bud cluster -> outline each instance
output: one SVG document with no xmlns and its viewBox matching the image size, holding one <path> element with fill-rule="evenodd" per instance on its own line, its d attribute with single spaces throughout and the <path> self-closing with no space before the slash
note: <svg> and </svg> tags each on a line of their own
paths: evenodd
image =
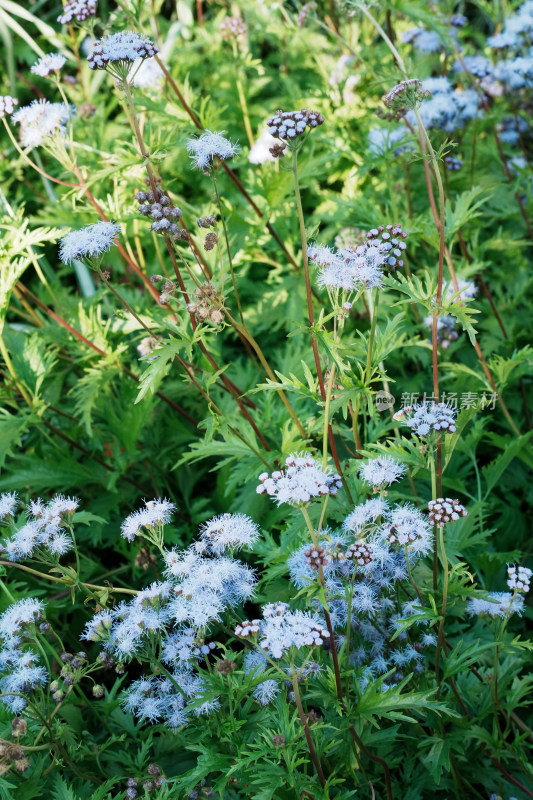
<svg viewBox="0 0 533 800">
<path fill-rule="evenodd" d="M 399 116 L 403 116 L 410 109 L 418 108 L 423 100 L 430 97 L 430 92 L 423 90 L 422 83 L 417 79 L 411 79 L 402 81 L 395 86 L 385 95 L 383 99 L 385 106 L 393 111 Z"/>
<path fill-rule="evenodd" d="M 12 745 L 7 742 L 2 741 L 0 744 L 0 776 L 6 775 L 13 767 L 16 772 L 23 773 L 29 768 L 30 764 L 23 748 L 18 745 Z"/>
<path fill-rule="evenodd" d="M 241 17 L 226 17 L 221 21 L 220 30 L 221 38 L 226 41 L 230 41 L 232 39 L 237 39 L 244 36 L 247 31 L 247 27 Z"/>
<path fill-rule="evenodd" d="M 14 108 L 18 103 L 18 99 L 8 95 L 6 96 L 0 96 L 0 118 L 3 118 L 6 114 L 9 115 L 13 114 Z"/>
<path fill-rule="evenodd" d="M 373 559 L 373 551 L 371 545 L 361 542 L 356 542 L 349 546 L 344 557 L 348 560 L 351 560 L 355 562 L 360 566 L 368 565 Z"/>
<path fill-rule="evenodd" d="M 444 164 L 446 168 L 450 171 L 459 171 L 462 167 L 463 162 L 461 160 L 449 155 L 444 157 Z"/>
<path fill-rule="evenodd" d="M 206 282 L 196 288 L 194 294 L 196 299 L 187 305 L 187 309 L 190 314 L 195 314 L 199 322 L 209 321 L 216 325 L 222 324 L 224 320 L 225 310 L 222 304 L 215 288 L 210 282 Z"/>
<path fill-rule="evenodd" d="M 257 635 L 260 629 L 260 620 L 255 619 L 251 621 L 246 620 L 236 626 L 235 631 L 235 636 L 242 638 L 246 638 L 250 636 Z"/>
<path fill-rule="evenodd" d="M 155 56 L 160 50 L 149 38 L 132 31 L 122 31 L 97 40 L 93 45 L 87 58 L 90 69 L 106 69 L 110 63 L 129 69 L 136 60 Z"/>
<path fill-rule="evenodd" d="M 325 118 L 318 112 L 305 109 L 301 109 L 303 110 L 286 112 L 282 111 L 277 111 L 275 115 L 267 120 L 267 124 L 268 132 L 276 138 L 289 142 L 304 134 L 307 128 L 315 128 L 323 124 Z"/>
<path fill-rule="evenodd" d="M 148 775 L 144 779 L 138 780 L 130 777 L 127 781 L 127 789 L 125 793 L 126 800 L 134 800 L 138 797 L 145 797 L 150 794 L 155 790 L 162 788 L 166 779 L 161 773 L 160 767 L 156 764 L 152 763 L 148 765 L 147 771 Z M 141 792 L 139 795 L 139 787 Z"/>
<path fill-rule="evenodd" d="M 84 22 L 87 18 L 96 14 L 97 6 L 97 0 L 68 0 L 63 8 L 63 12 L 57 19 L 58 22 L 62 24 L 71 24 L 73 20 L 80 22 Z"/>
<path fill-rule="evenodd" d="M 198 218 L 197 223 L 200 228 L 205 228 L 216 227 L 216 219 L 212 214 L 206 217 L 202 217 Z"/>
<path fill-rule="evenodd" d="M 324 548 L 321 546 L 316 547 L 312 546 L 306 550 L 304 554 L 306 562 L 310 565 L 312 569 L 317 570 L 322 566 L 325 566 L 328 562 L 325 552 Z"/>
<path fill-rule="evenodd" d="M 466 517 L 467 513 L 466 509 L 457 499 L 445 498 L 438 498 L 428 502 L 429 517 L 433 523 L 443 528 L 446 523 L 459 520 L 460 517 Z"/>
<path fill-rule="evenodd" d="M 153 284 L 161 283 L 159 302 L 162 305 L 167 305 L 171 297 L 175 295 L 178 287 L 177 287 L 176 283 L 168 279 L 161 275 L 155 274 L 150 276 L 150 282 Z"/>
<path fill-rule="evenodd" d="M 169 197 L 163 193 L 163 192 L 158 186 L 156 190 L 157 197 L 151 192 L 138 192 L 135 197 L 139 204 L 139 212 L 145 216 L 150 217 L 153 221 L 150 229 L 165 236 L 171 236 L 175 238 L 182 238 L 182 231 L 180 227 L 177 223 L 172 221 L 181 218 L 182 212 L 180 208 L 173 205 Z"/>
<path fill-rule="evenodd" d="M 533 572 L 528 568 L 514 565 L 515 566 L 508 566 L 507 570 L 508 576 L 507 584 L 510 589 L 517 592 L 526 593 L 530 590 L 530 580 Z"/>
<path fill-rule="evenodd" d="M 394 272 L 397 267 L 403 267 L 404 263 L 402 255 L 406 248 L 405 240 L 409 234 L 405 233 L 399 224 L 389 224 L 385 226 L 379 226 L 367 232 L 367 246 L 374 245 L 379 242 L 380 251 L 385 254 L 384 267 L 389 269 L 390 272 Z"/>
</svg>

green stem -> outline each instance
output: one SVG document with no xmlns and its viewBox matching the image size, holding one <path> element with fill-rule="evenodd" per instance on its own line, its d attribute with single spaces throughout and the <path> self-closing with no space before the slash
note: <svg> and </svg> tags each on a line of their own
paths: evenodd
<svg viewBox="0 0 533 800">
<path fill-rule="evenodd" d="M 298 712 L 303 729 L 310 754 L 318 776 L 322 789 L 324 789 L 326 785 L 326 780 L 317 754 L 310 733 L 302 703 L 297 678 L 294 674 L 293 666 L 291 663 L 291 669 L 290 676 Z"/>
<path fill-rule="evenodd" d="M 439 543 L 443 567 L 443 590 L 441 614 L 441 620 L 439 626 L 435 660 L 435 669 L 436 679 L 439 686 L 437 693 L 437 698 L 440 691 L 440 657 L 444 636 L 444 626 L 447 602 L 448 586 L 448 568 L 447 557 L 444 542 L 444 528 L 439 525 Z"/>
</svg>

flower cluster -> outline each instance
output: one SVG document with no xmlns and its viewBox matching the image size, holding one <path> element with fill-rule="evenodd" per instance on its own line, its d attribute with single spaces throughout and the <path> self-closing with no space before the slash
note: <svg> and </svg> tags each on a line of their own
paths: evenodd
<svg viewBox="0 0 533 800">
<path fill-rule="evenodd" d="M 18 99 L 8 95 L 6 96 L 0 96 L 0 118 L 3 118 L 7 115 L 13 114 L 15 107 L 18 103 Z"/>
<path fill-rule="evenodd" d="M 66 62 L 67 61 L 66 57 L 58 53 L 51 53 L 40 58 L 31 68 L 32 73 L 41 77 L 45 77 L 49 76 L 51 72 L 59 72 Z"/>
<path fill-rule="evenodd" d="M 253 627 L 253 633 L 259 637 L 259 646 L 274 659 L 280 659 L 292 648 L 312 647 L 323 645 L 330 635 L 321 622 L 316 616 L 306 612 L 298 611 L 291 611 L 288 603 L 271 603 L 263 607 L 263 621 L 256 620 L 251 623 L 238 625 L 235 632 L 237 636 L 243 636 L 243 631 L 249 627 Z M 244 633 L 245 638 L 249 635 Z"/>
<path fill-rule="evenodd" d="M 145 507 L 130 514 L 124 521 L 121 526 L 121 535 L 130 542 L 133 542 L 135 538 L 141 535 L 143 529 L 154 529 L 162 526 L 170 522 L 175 508 L 174 504 L 165 499 L 156 499 L 158 500 L 145 501 Z"/>
<path fill-rule="evenodd" d="M 448 349 L 451 343 L 459 338 L 459 333 L 456 328 L 456 322 L 455 318 L 449 315 L 445 315 L 437 317 L 437 344 L 444 349 Z M 425 326 L 431 330 L 433 326 L 433 315 L 431 314 L 425 317 L 423 321 Z"/>
<path fill-rule="evenodd" d="M 382 534 L 391 544 L 396 544 L 407 548 L 409 552 L 425 555 L 432 547 L 432 535 L 427 521 L 416 507 L 408 505 L 395 507 L 387 516 L 387 521 L 383 527 Z"/>
<path fill-rule="evenodd" d="M 77 259 L 97 259 L 110 249 L 116 242 L 116 238 L 120 232 L 120 225 L 110 222 L 101 221 L 94 224 L 90 224 L 79 230 L 68 233 L 60 240 L 60 258 L 66 265 Z"/>
<path fill-rule="evenodd" d="M 63 137 L 66 133 L 66 125 L 75 113 L 75 109 L 69 108 L 62 103 L 51 103 L 45 99 L 33 100 L 30 105 L 21 107 L 11 116 L 14 122 L 20 124 L 20 142 L 25 147 L 36 147 L 44 143 L 46 139 L 57 133 Z"/>
<path fill-rule="evenodd" d="M 506 592 L 492 592 L 488 594 L 487 599 L 477 597 L 468 599 L 466 610 L 471 616 L 480 616 L 487 615 L 493 617 L 506 617 L 513 613 L 521 614 L 524 607 L 524 602 L 522 597 Z"/>
<path fill-rule="evenodd" d="M 222 21 L 219 29 L 222 40 L 229 41 L 240 38 L 246 35 L 247 27 L 241 17 L 225 17 Z"/>
<path fill-rule="evenodd" d="M 147 192 L 141 191 L 136 194 L 136 199 L 139 204 L 138 210 L 142 215 L 150 217 L 153 221 L 151 226 L 151 230 L 157 233 L 175 238 L 181 237 L 181 227 L 173 220 L 179 220 L 182 216 L 182 210 L 173 204 L 169 197 L 158 187 L 156 187 L 157 196 L 155 198 L 153 192 Z"/>
<path fill-rule="evenodd" d="M 286 469 L 275 471 L 270 475 L 265 472 L 259 476 L 260 483 L 256 490 L 258 494 L 267 494 L 276 500 L 278 505 L 286 503 L 296 506 L 309 503 L 313 498 L 317 498 L 328 494 L 335 495 L 342 484 L 340 476 L 324 470 L 319 463 L 308 453 L 292 454 L 285 461 Z"/>
<path fill-rule="evenodd" d="M 0 682 L 1 702 L 10 708 L 13 713 L 18 714 L 26 707 L 27 702 L 24 696 L 40 686 L 45 686 L 48 680 L 46 669 L 38 664 L 38 655 L 32 651 L 22 647 L 22 642 L 34 638 L 36 626 L 44 620 L 44 605 L 39 601 L 27 598 L 9 606 L 0 617 Z"/>
<path fill-rule="evenodd" d="M 68 25 L 74 21 L 81 22 L 85 21 L 87 18 L 96 14 L 97 4 L 98 0 L 67 0 L 62 13 L 57 19 L 59 23 Z"/>
<path fill-rule="evenodd" d="M 239 145 L 232 142 L 224 136 L 225 131 L 219 132 L 213 132 L 206 129 L 199 137 L 192 137 L 187 140 L 187 150 L 193 163 L 193 166 L 201 170 L 206 170 L 214 166 L 215 160 L 225 161 L 234 157 L 240 149 Z"/>
<path fill-rule="evenodd" d="M 317 284 L 323 286 L 330 290 L 340 290 L 350 293 L 367 289 L 377 288 L 382 285 L 383 275 L 383 268 L 386 262 L 386 254 L 379 244 L 368 243 L 359 246 L 354 250 L 346 247 L 336 251 L 326 246 L 317 244 L 311 244 L 308 251 L 309 260 L 318 267 Z"/>
<path fill-rule="evenodd" d="M 456 521 L 463 517 L 467 517 L 467 512 L 464 506 L 457 499 L 445 498 L 437 498 L 428 502 L 429 517 L 434 524 L 442 528 L 446 523 Z"/>
<path fill-rule="evenodd" d="M 507 570 L 508 576 L 507 584 L 509 588 L 515 592 L 526 593 L 530 590 L 530 580 L 533 573 L 530 569 L 526 567 L 513 565 L 514 566 L 508 566 Z"/>
<path fill-rule="evenodd" d="M 132 31 L 121 31 L 98 40 L 93 44 L 87 58 L 90 69 L 106 69 L 111 64 L 114 69 L 118 68 L 122 73 L 131 70 L 136 60 L 152 57 L 159 52 L 158 47 L 147 37 Z"/>
<path fill-rule="evenodd" d="M 455 423 L 458 410 L 444 403 L 427 402 L 413 406 L 408 406 L 402 409 L 394 415 L 394 419 L 403 421 L 413 432 L 419 436 L 427 436 L 434 432 L 454 433 L 456 429 Z"/>
<path fill-rule="evenodd" d="M 59 495 L 46 503 L 39 499 L 30 503 L 27 507 L 28 521 L 12 533 L 0 547 L 0 552 L 4 552 L 11 561 L 18 561 L 31 558 L 48 559 L 49 555 L 55 558 L 62 555 L 70 550 L 73 544 L 70 534 L 65 530 L 70 524 L 73 515 L 79 503 L 77 499 L 64 497 Z M 16 493 L 0 495 L 0 519 L 7 517 L 13 518 L 18 504 Z"/>
<path fill-rule="evenodd" d="M 406 471 L 406 467 L 395 459 L 388 456 L 381 456 L 369 461 L 360 468 L 359 472 L 360 478 L 373 487 L 375 491 L 388 486 L 402 478 Z"/>
<path fill-rule="evenodd" d="M 212 518 L 200 527 L 200 540 L 193 546 L 198 553 L 206 553 L 221 555 L 228 550 L 233 552 L 239 550 L 243 547 L 252 547 L 259 536 L 259 528 L 250 517 L 243 514 L 232 514 L 226 513 Z"/>
<path fill-rule="evenodd" d="M 390 272 L 394 272 L 397 267 L 403 267 L 404 263 L 402 259 L 402 255 L 406 248 L 405 240 L 408 234 L 402 230 L 401 226 L 397 224 L 389 224 L 385 226 L 380 226 L 367 232 L 367 246 L 374 246 L 378 241 L 381 252 L 386 255 L 385 263 Z"/>
<path fill-rule="evenodd" d="M 307 128 L 312 129 L 324 124 L 324 117 L 318 112 L 305 109 L 298 111 L 277 111 L 275 115 L 267 120 L 267 130 L 274 138 L 283 140 L 284 142 L 289 143 L 301 136 L 305 133 Z"/>
</svg>

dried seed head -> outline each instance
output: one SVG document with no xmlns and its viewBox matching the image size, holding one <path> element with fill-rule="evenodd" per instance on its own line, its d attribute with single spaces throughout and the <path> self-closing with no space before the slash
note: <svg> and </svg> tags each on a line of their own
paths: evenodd
<svg viewBox="0 0 533 800">
<path fill-rule="evenodd" d="M 209 316 L 209 309 L 204 306 L 200 306 L 197 311 L 197 315 L 198 319 L 202 322 L 207 320 Z"/>
<path fill-rule="evenodd" d="M 274 736 L 273 735 L 272 742 L 273 746 L 277 749 L 279 749 L 284 748 L 285 744 L 285 736 L 282 734 L 278 734 Z"/>
<path fill-rule="evenodd" d="M 30 764 L 28 758 L 24 757 L 23 758 L 16 760 L 13 765 L 16 771 L 20 773 L 24 772 L 29 768 Z"/>
<path fill-rule="evenodd" d="M 204 247 L 206 251 L 210 251 L 214 248 L 218 241 L 218 235 L 214 232 L 210 232 L 206 234 L 204 243 Z"/>
<path fill-rule="evenodd" d="M 26 720 L 20 717 L 15 717 L 12 721 L 12 735 L 15 739 L 25 735 L 27 731 L 27 725 Z"/>
<path fill-rule="evenodd" d="M 169 292 L 171 293 L 176 291 L 176 285 L 173 281 L 169 280 L 165 280 L 162 285 L 161 287 L 161 291 L 164 292 Z"/>
<path fill-rule="evenodd" d="M 22 747 L 17 745 L 9 747 L 6 754 L 9 759 L 15 761 L 24 758 L 24 751 Z"/>
<path fill-rule="evenodd" d="M 150 281 L 152 284 L 156 284 L 164 280 L 165 280 L 164 276 L 157 274 L 152 274 L 150 277 Z"/>
<path fill-rule="evenodd" d="M 216 671 L 226 676 L 236 669 L 237 666 L 235 662 L 228 659 L 224 659 L 217 662 L 215 667 Z"/>
<path fill-rule="evenodd" d="M 159 302 L 161 305 L 165 305 L 169 303 L 170 295 L 166 293 L 162 293 L 159 298 Z"/>
<path fill-rule="evenodd" d="M 410 109 L 414 109 L 418 108 L 423 100 L 431 96 L 429 92 L 423 90 L 422 83 L 417 79 L 403 80 L 395 86 L 384 96 L 383 100 L 386 107 L 402 116 Z"/>
<path fill-rule="evenodd" d="M 209 313 L 209 317 L 210 321 L 216 325 L 221 325 L 224 320 L 224 314 L 222 309 L 215 309 L 211 309 Z"/>
<path fill-rule="evenodd" d="M 92 693 L 93 697 L 98 698 L 96 699 L 103 697 L 105 692 L 103 686 L 98 684 L 94 684 L 92 688 Z"/>
<path fill-rule="evenodd" d="M 148 766 L 147 771 L 149 775 L 156 776 L 160 775 L 161 769 L 160 771 L 160 767 L 157 764 L 151 763 Z"/>
<path fill-rule="evenodd" d="M 216 221 L 215 216 L 211 215 L 207 217 L 200 217 L 197 222 L 198 226 L 202 228 L 216 227 Z"/>
</svg>

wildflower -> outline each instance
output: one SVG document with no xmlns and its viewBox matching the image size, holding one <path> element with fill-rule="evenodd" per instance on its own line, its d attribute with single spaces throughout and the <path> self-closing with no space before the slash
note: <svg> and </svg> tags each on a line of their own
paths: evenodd
<svg viewBox="0 0 533 800">
<path fill-rule="evenodd" d="M 167 499 L 160 500 L 144 501 L 145 508 L 132 513 L 124 521 L 121 526 L 121 535 L 131 543 L 136 537 L 141 534 L 142 528 L 155 528 L 167 524 L 171 519 L 176 506 Z"/>
<path fill-rule="evenodd" d="M 444 165 L 448 171 L 459 171 L 462 167 L 463 162 L 461 160 L 448 155 L 444 157 Z"/>
<path fill-rule="evenodd" d="M 374 558 L 372 546 L 361 542 L 356 542 L 347 549 L 345 556 L 347 560 L 353 561 L 360 566 L 368 565 Z"/>
<path fill-rule="evenodd" d="M 455 72 L 464 72 L 465 70 L 469 73 L 479 78 L 484 78 L 490 76 L 492 73 L 492 66 L 489 59 L 480 55 L 464 55 L 462 59 L 456 62 L 453 67 Z"/>
<path fill-rule="evenodd" d="M 265 706 L 271 703 L 274 698 L 280 693 L 280 687 L 277 681 L 273 679 L 269 679 L 262 682 L 254 689 L 253 694 L 256 699 L 261 705 Z"/>
<path fill-rule="evenodd" d="M 268 653 L 272 658 L 279 659 L 283 657 L 284 653 L 292 647 L 298 648 L 312 646 L 322 646 L 325 640 L 329 639 L 329 633 L 315 616 L 306 612 L 297 611 L 291 612 L 288 603 L 267 604 L 263 609 L 263 620 L 259 626 L 255 623 L 254 627 L 260 628 L 260 636 L 259 643 L 262 649 Z"/>
<path fill-rule="evenodd" d="M 134 75 L 132 83 L 134 87 L 142 89 L 157 88 L 166 77 L 161 67 L 154 57 L 144 57 L 136 60 L 133 64 L 132 71 Z"/>
<path fill-rule="evenodd" d="M 487 599 L 477 597 L 468 599 L 466 611 L 472 616 L 479 616 L 486 615 L 494 617 L 504 617 L 514 613 L 521 614 L 523 610 L 524 604 L 523 598 L 519 595 L 503 592 L 493 592 L 488 594 Z"/>
<path fill-rule="evenodd" d="M 212 132 L 206 129 L 200 136 L 187 139 L 187 149 L 194 166 L 199 169 L 207 169 L 213 166 L 215 158 L 224 161 L 234 157 L 240 149 L 239 145 L 224 137 L 225 131 L 219 132 Z"/>
<path fill-rule="evenodd" d="M 406 472 L 406 467 L 395 459 L 387 456 L 380 456 L 364 464 L 359 471 L 360 478 L 370 485 L 376 490 L 389 486 L 394 482 L 398 481 Z"/>
<path fill-rule="evenodd" d="M 386 261 L 385 251 L 378 245 L 369 243 L 359 246 L 354 250 L 346 247 L 334 252 L 330 248 L 323 245 L 311 244 L 308 251 L 309 260 L 316 264 L 318 268 L 318 277 L 317 282 L 319 286 L 324 286 L 329 289 L 339 289 L 352 292 L 357 290 L 375 288 L 381 286 L 383 275 L 383 266 Z"/>
<path fill-rule="evenodd" d="M 94 224 L 90 224 L 79 230 L 73 231 L 62 238 L 60 246 L 60 258 L 66 264 L 70 264 L 73 260 L 85 258 L 90 259 L 97 257 L 110 250 L 111 246 L 116 244 L 115 240 L 120 232 L 120 225 L 110 222 L 101 221 Z"/>
<path fill-rule="evenodd" d="M 22 107 L 13 114 L 13 122 L 20 124 L 20 142 L 25 147 L 33 147 L 41 145 L 46 139 L 57 133 L 63 136 L 66 132 L 66 125 L 75 113 L 74 109 L 66 107 L 64 103 L 51 103 L 44 99 L 33 100 L 30 105 Z"/>
<path fill-rule="evenodd" d="M 62 24 L 69 24 L 74 20 L 81 22 L 85 21 L 89 16 L 93 16 L 96 14 L 97 0 L 67 0 L 62 13 L 57 19 L 58 22 Z"/>
<path fill-rule="evenodd" d="M 250 548 L 259 536 L 259 531 L 258 527 L 251 518 L 243 514 L 225 514 L 214 517 L 201 527 L 201 548 L 221 556 L 226 549 L 238 550 L 245 546 Z"/>
<path fill-rule="evenodd" d="M 219 28 L 222 40 L 231 41 L 233 38 L 238 39 L 246 35 L 247 29 L 246 25 L 241 17 L 225 17 L 222 21 Z"/>
<path fill-rule="evenodd" d="M 152 336 L 146 336 L 141 340 L 137 346 L 137 350 L 140 357 L 150 356 L 158 344 L 158 340 Z M 158 356 L 154 356 L 151 360 L 152 360 Z"/>
<path fill-rule="evenodd" d="M 444 527 L 445 523 L 456 521 L 463 517 L 467 517 L 467 512 L 463 505 L 456 499 L 445 498 L 437 498 L 436 500 L 432 500 L 428 502 L 429 517 L 433 523 L 442 528 Z"/>
<path fill-rule="evenodd" d="M 266 162 L 274 162 L 275 158 L 270 149 L 277 144 L 277 140 L 272 136 L 266 128 L 264 128 L 259 137 L 251 147 L 248 158 L 249 162 L 253 164 L 262 164 Z"/>
<path fill-rule="evenodd" d="M 299 111 L 279 111 L 272 117 L 267 120 L 267 127 L 268 131 L 274 138 L 283 140 L 290 144 L 293 141 L 305 133 L 307 128 L 312 129 L 322 125 L 324 121 L 324 117 L 318 112 L 303 109 Z"/>
<path fill-rule="evenodd" d="M 276 500 L 278 505 L 285 503 L 297 506 L 309 503 L 312 498 L 317 498 L 328 494 L 335 495 L 342 484 L 340 476 L 323 470 L 319 462 L 314 459 L 309 453 L 296 453 L 287 457 L 285 470 L 273 472 L 271 476 L 264 472 L 259 476 L 260 484 L 256 490 L 258 494 L 267 494 Z"/>
<path fill-rule="evenodd" d="M 384 516 L 388 509 L 387 503 L 380 498 L 375 498 L 366 501 L 366 502 L 355 507 L 353 511 L 346 517 L 343 523 L 343 529 L 348 532 L 360 534 L 368 523 L 373 522 Z"/>
<path fill-rule="evenodd" d="M 12 97 L 8 95 L 6 96 L 0 96 L 0 118 L 2 118 L 6 115 L 10 115 L 14 113 L 14 108 L 18 103 L 18 99 Z"/>
<path fill-rule="evenodd" d="M 397 544 L 404 547 L 415 554 L 425 555 L 431 548 L 433 539 L 431 531 L 427 522 L 418 509 L 413 506 L 405 505 L 394 508 L 387 516 L 387 520 L 381 531 L 382 536 L 391 544 Z"/>
<path fill-rule="evenodd" d="M 385 255 L 384 263 L 390 272 L 394 272 L 397 267 L 403 267 L 404 263 L 402 258 L 403 252 L 406 248 L 406 244 L 403 240 L 407 238 L 408 234 L 402 230 L 401 226 L 397 224 L 389 224 L 385 226 L 381 225 L 367 232 L 366 236 L 367 238 L 366 247 L 373 247 L 378 244 L 380 252 Z"/>
<path fill-rule="evenodd" d="M 133 67 L 136 60 L 152 57 L 159 52 L 158 47 L 147 37 L 132 31 L 123 31 L 107 36 L 94 42 L 87 58 L 90 69 L 105 69 L 110 68 L 117 77 L 123 79 Z"/>
<path fill-rule="evenodd" d="M 444 403 L 426 402 L 413 406 L 406 407 L 394 415 L 394 419 L 402 419 L 407 426 L 419 436 L 428 436 L 433 431 L 441 433 L 441 432 L 454 433 L 456 430 L 455 422 L 457 413 L 456 409 Z"/>
<path fill-rule="evenodd" d="M 402 81 L 395 86 L 384 96 L 383 100 L 386 107 L 392 110 L 397 114 L 402 116 L 410 109 L 418 108 L 423 100 L 429 97 L 429 93 L 423 89 L 422 84 L 419 79 L 411 79 Z"/>
<path fill-rule="evenodd" d="M 67 61 L 66 57 L 58 53 L 50 53 L 52 54 L 47 54 L 39 59 L 31 68 L 31 72 L 41 77 L 48 77 L 52 71 L 58 73 Z"/>
<path fill-rule="evenodd" d="M 0 494 L 0 521 L 7 517 L 12 517 L 18 505 L 18 497 L 16 492 L 6 493 L 8 492 Z"/>
<path fill-rule="evenodd" d="M 513 565 L 515 566 L 508 566 L 507 570 L 508 576 L 507 584 L 510 589 L 516 592 L 525 593 L 529 592 L 532 572 L 529 568 Z"/>
</svg>

